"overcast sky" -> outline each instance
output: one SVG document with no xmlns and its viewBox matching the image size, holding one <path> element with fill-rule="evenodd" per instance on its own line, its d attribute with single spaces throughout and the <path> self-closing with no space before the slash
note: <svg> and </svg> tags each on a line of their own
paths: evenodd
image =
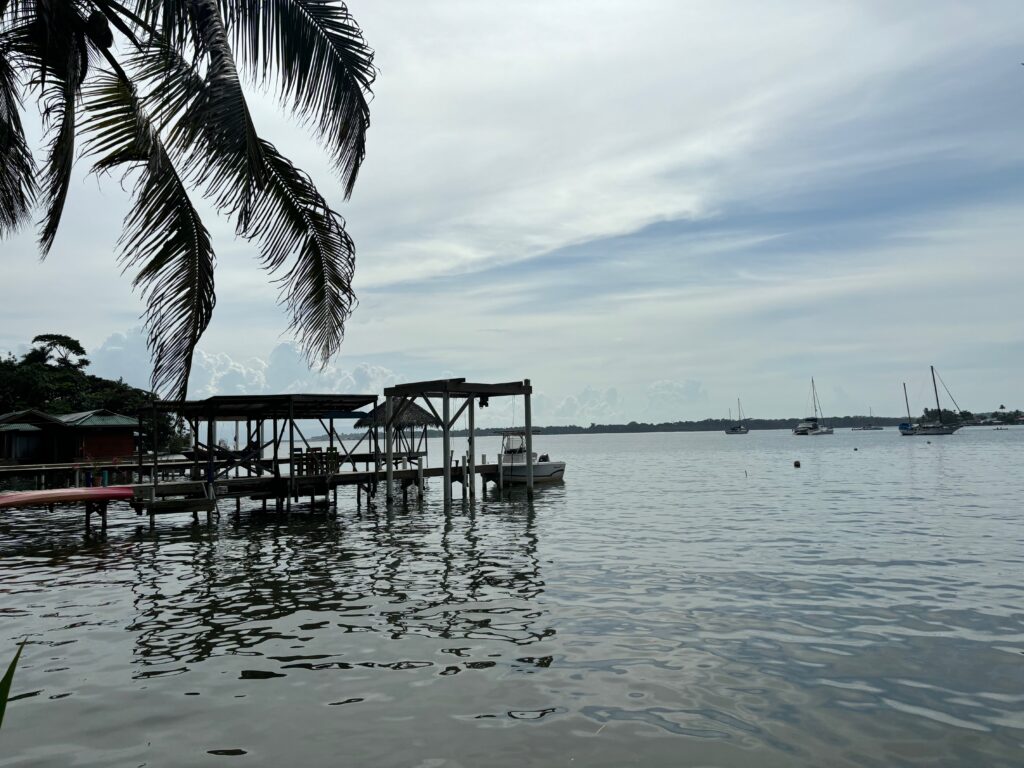
<svg viewBox="0 0 1024 768">
<path fill-rule="evenodd" d="M 751 417 L 800 416 L 806 410 L 809 378 L 815 376 L 826 414 L 901 414 L 904 379 L 916 413 L 930 396 L 928 365 L 934 362 L 960 405 L 977 411 L 1024 404 L 1024 3 L 1018 2 L 682 2 L 667 0 L 517 2 L 354 0 L 349 4 L 376 53 L 378 67 L 367 159 L 352 201 L 344 204 L 320 149 L 267 97 L 251 92 L 257 127 L 310 173 L 344 216 L 357 245 L 357 307 L 341 355 L 326 372 L 307 371 L 284 332 L 288 321 L 249 244 L 234 238 L 230 223 L 207 214 L 218 254 L 218 305 L 199 357 L 190 395 L 271 391 L 377 391 L 387 383 L 452 376 L 492 382 L 531 377 L 538 392 L 536 424 L 691 419 L 725 415 L 738 396 Z M 31 233 L 3 242 L 0 348 L 18 351 L 38 332 L 64 332 L 81 339 L 92 355 L 94 372 L 144 385 L 150 372 L 139 320 L 141 306 L 113 255 L 128 199 L 115 179 L 88 177 L 82 169 L 72 187 L 61 232 L 46 263 L 39 263 Z M 493 421 L 511 420 L 507 409 L 491 409 Z"/>
</svg>

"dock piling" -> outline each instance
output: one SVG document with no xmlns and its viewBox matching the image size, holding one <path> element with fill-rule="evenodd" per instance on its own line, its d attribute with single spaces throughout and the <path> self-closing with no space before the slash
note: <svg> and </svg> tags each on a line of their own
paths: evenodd
<svg viewBox="0 0 1024 768">
<path fill-rule="evenodd" d="M 442 428 L 443 448 L 442 452 L 444 465 L 443 479 L 444 485 L 444 507 L 450 507 L 452 500 L 451 485 L 452 481 L 451 464 L 451 436 L 450 431 L 451 423 L 450 403 L 451 399 L 447 390 L 443 393 L 442 400 L 443 405 L 442 412 Z"/>
</svg>

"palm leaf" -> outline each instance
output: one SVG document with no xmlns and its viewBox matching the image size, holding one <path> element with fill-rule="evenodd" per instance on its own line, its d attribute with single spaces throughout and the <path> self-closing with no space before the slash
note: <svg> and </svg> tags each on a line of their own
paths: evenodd
<svg viewBox="0 0 1024 768">
<path fill-rule="evenodd" d="M 369 109 L 367 98 L 376 75 L 372 53 L 345 4 L 336 0 L 220 0 L 242 62 L 253 76 L 263 82 L 276 79 L 282 99 L 311 124 L 330 152 L 344 184 L 346 197 L 351 195 L 365 152 L 366 133 L 369 127 Z"/>
<path fill-rule="evenodd" d="M 339 349 L 355 300 L 351 285 L 354 268 L 354 246 L 339 215 L 331 210 L 308 176 L 299 170 L 270 143 L 258 138 L 251 121 L 219 16 L 204 18 L 203 43 L 210 51 L 211 62 L 204 79 L 191 64 L 167 51 L 157 56 L 141 54 L 132 62 L 152 90 L 156 110 L 164 120 L 175 119 L 171 132 L 175 150 L 183 153 L 195 171 L 195 180 L 207 184 L 207 192 L 220 208 L 237 214 L 237 231 L 242 237 L 259 241 L 263 264 L 273 273 L 281 273 L 282 301 L 291 313 L 291 325 L 309 361 L 325 362 Z M 152 63 L 169 62 L 168 67 Z"/>
<path fill-rule="evenodd" d="M 44 114 L 49 124 L 50 146 L 45 167 L 42 191 L 47 206 L 42 225 L 40 248 L 44 256 L 49 252 L 57 232 L 68 192 L 74 159 L 75 139 L 75 104 L 77 89 L 72 79 L 64 78 L 50 84 Z"/>
<path fill-rule="evenodd" d="M 36 73 L 34 83 L 39 86 L 49 146 L 40 189 L 45 211 L 41 223 L 40 248 L 44 256 L 49 252 L 57 232 L 67 195 L 74 159 L 76 122 L 76 101 L 89 67 L 90 44 L 86 34 L 87 24 L 78 5 L 70 2 L 18 3 L 12 11 L 21 23 L 9 27 L 5 36 L 5 43 L 18 59 L 19 68 Z"/>
<path fill-rule="evenodd" d="M 207 194 L 216 199 L 219 208 L 238 213 L 242 228 L 249 217 L 255 191 L 262 185 L 263 167 L 261 148 L 239 78 L 232 51 L 216 0 L 193 0 L 192 6 L 196 29 L 207 63 L 205 79 L 201 86 L 192 76 L 188 92 L 196 96 L 179 125 L 179 135 L 189 143 L 192 154 L 190 162 L 199 180 L 207 186 Z M 179 61 L 175 68 L 179 73 L 183 66 Z"/>
<path fill-rule="evenodd" d="M 282 298 L 292 316 L 290 327 L 296 334 L 309 362 L 324 365 L 339 349 L 344 337 L 345 325 L 353 310 L 356 302 L 352 287 L 355 263 L 355 246 L 345 229 L 343 219 L 328 206 L 307 175 L 298 169 L 267 142 L 263 142 L 262 151 L 267 164 L 266 184 L 257 201 L 251 225 L 243 234 L 259 240 L 264 264 L 272 273 L 287 267 L 287 273 L 281 278 Z"/>
<path fill-rule="evenodd" d="M 18 79 L 13 66 L 11 52 L 8 45 L 0 42 L 0 238 L 13 232 L 27 221 L 36 193 L 35 166 L 31 150 L 25 138 L 20 114 L 21 104 Z"/>
<path fill-rule="evenodd" d="M 9 698 L 15 670 L 26 641 L 23 640 L 19 647 L 4 676 L 0 681 L 0 726 L 2 726 L 7 702 Z"/>
<path fill-rule="evenodd" d="M 133 285 L 140 289 L 147 302 L 146 319 L 149 347 L 153 356 L 152 388 L 171 397 L 185 397 L 195 348 L 210 319 L 215 305 L 214 282 L 215 259 L 209 234 L 189 198 L 188 193 L 149 117 L 144 113 L 132 88 L 118 77 L 103 72 L 86 90 L 86 109 L 89 116 L 83 128 L 89 137 L 86 152 L 100 156 L 93 167 L 97 172 L 119 167 L 138 171 L 133 206 L 125 219 L 125 230 L 119 242 L 124 269 L 138 269 Z"/>
</svg>

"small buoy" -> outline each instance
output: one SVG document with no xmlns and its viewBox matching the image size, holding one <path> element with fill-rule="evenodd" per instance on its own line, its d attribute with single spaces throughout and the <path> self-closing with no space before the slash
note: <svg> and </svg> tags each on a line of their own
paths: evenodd
<svg viewBox="0 0 1024 768">
<path fill-rule="evenodd" d="M 854 451 L 858 451 L 859 450 L 856 446 L 854 449 Z"/>
<path fill-rule="evenodd" d="M 796 468 L 800 468 L 801 466 L 801 464 L 799 460 L 795 460 L 793 466 Z"/>
</svg>

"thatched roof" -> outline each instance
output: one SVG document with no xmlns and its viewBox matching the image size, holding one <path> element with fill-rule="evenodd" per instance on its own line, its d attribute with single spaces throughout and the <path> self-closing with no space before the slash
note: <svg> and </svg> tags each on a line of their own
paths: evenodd
<svg viewBox="0 0 1024 768">
<path fill-rule="evenodd" d="M 403 427 L 408 426 L 434 426 L 438 427 L 442 424 L 428 411 L 415 403 L 409 403 L 402 412 L 398 420 L 397 426 Z M 384 427 L 386 418 L 386 404 L 383 402 L 354 424 L 356 428 Z"/>
</svg>

